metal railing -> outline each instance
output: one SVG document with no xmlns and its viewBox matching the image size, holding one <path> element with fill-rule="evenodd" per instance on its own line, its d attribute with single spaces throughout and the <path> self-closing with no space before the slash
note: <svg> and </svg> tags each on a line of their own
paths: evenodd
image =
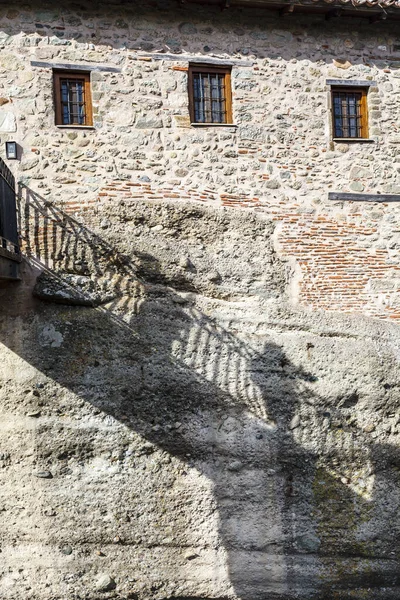
<svg viewBox="0 0 400 600">
<path fill-rule="evenodd" d="M 17 224 L 16 194 L 15 189 L 15 178 L 2 159 L 0 157 L 0 255 L 12 261 L 21 262 Z"/>
</svg>

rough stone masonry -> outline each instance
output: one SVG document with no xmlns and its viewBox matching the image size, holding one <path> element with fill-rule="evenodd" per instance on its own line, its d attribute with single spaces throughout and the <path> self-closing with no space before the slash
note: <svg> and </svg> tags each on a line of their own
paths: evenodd
<svg viewBox="0 0 400 600">
<path fill-rule="evenodd" d="M 22 150 L 21 160 L 9 164 L 19 180 L 18 213 L 25 257 L 20 282 L 0 283 L 0 600 L 157 600 L 197 598 L 259 600 L 397 600 L 400 596 L 400 490 L 399 331 L 400 301 L 398 204 L 329 202 L 327 192 L 399 193 L 399 136 L 400 36 L 396 21 L 378 23 L 304 15 L 282 20 L 275 12 L 188 6 L 165 2 L 82 2 L 0 5 L 0 140 L 16 140 Z M 187 65 L 211 57 L 232 63 L 234 125 L 216 128 L 191 127 L 188 114 Z M 331 141 L 327 79 L 375 81 L 368 95 L 371 143 L 348 144 Z M 52 64 L 86 65 L 90 73 L 95 122 L 92 129 L 65 129 L 54 126 Z"/>
</svg>

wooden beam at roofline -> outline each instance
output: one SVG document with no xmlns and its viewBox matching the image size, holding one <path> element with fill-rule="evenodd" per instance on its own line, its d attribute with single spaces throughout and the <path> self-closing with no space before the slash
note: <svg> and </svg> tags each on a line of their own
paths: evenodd
<svg viewBox="0 0 400 600">
<path fill-rule="evenodd" d="M 378 22 L 387 20 L 387 14 L 384 10 L 382 13 L 374 15 L 370 17 L 369 22 L 372 24 Z"/>
<path fill-rule="evenodd" d="M 332 19 L 333 18 L 337 18 L 341 17 L 343 13 L 343 10 L 340 6 L 339 8 L 335 8 L 332 10 L 328 11 L 325 15 L 325 19 L 328 20 Z"/>
<path fill-rule="evenodd" d="M 289 16 L 287 15 L 292 15 L 294 12 L 295 6 L 294 4 L 290 4 L 290 5 L 285 6 L 279 10 L 279 15 L 282 17 Z"/>
<path fill-rule="evenodd" d="M 400 20 L 400 9 L 391 7 L 373 6 L 362 5 L 356 7 L 350 2 L 344 5 L 334 4 L 333 5 L 323 0 L 317 3 L 310 4 L 304 3 L 300 0 L 293 2 L 287 2 L 280 0 L 227 0 L 230 9 L 238 8 L 245 9 L 262 9 L 280 12 L 282 9 L 284 17 L 294 11 L 286 12 L 288 7 L 293 5 L 296 14 L 318 15 L 322 16 L 331 13 L 327 20 L 341 16 L 342 17 L 365 18 L 370 19 L 372 23 L 383 21 L 391 22 Z M 177 3 L 187 7 L 191 5 L 200 5 L 223 9 L 228 7 L 226 5 L 226 0 L 177 0 Z M 380 13 L 376 12 L 380 7 Z M 386 14 L 386 19 L 382 14 Z M 334 11 L 341 11 L 340 13 Z"/>
</svg>

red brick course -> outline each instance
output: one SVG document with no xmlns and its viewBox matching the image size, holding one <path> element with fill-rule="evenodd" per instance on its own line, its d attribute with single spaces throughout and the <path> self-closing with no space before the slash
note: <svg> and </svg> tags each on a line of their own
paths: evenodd
<svg viewBox="0 0 400 600">
<path fill-rule="evenodd" d="M 207 189 L 201 191 L 176 187 L 169 187 L 153 189 L 150 184 L 136 184 L 114 181 L 99 193 L 99 202 L 106 202 L 108 197 L 122 196 L 134 200 L 171 199 L 175 201 L 195 201 L 225 207 L 234 207 L 256 210 L 267 215 L 277 223 L 277 250 L 281 257 L 295 260 L 299 270 L 297 277 L 299 303 L 311 309 L 347 312 L 356 312 L 383 319 L 400 319 L 400 261 L 392 259 L 387 248 L 375 247 L 370 238 L 379 234 L 379 219 L 372 224 L 370 216 L 371 204 L 366 209 L 361 205 L 338 203 L 333 210 L 333 204 L 326 201 L 306 212 L 302 204 L 291 200 L 281 200 L 215 192 Z M 383 214 L 394 206 L 378 205 Z M 387 289 L 387 281 L 392 281 L 391 289 Z"/>
<path fill-rule="evenodd" d="M 96 199 L 82 204 L 75 199 L 62 207 L 66 214 L 90 213 L 90 227 L 94 211 L 101 215 L 101 207 L 111 199 L 120 198 L 125 201 L 139 201 L 165 200 L 175 202 L 193 201 L 218 207 L 230 207 L 255 210 L 276 222 L 276 250 L 281 257 L 291 261 L 295 267 L 295 298 L 300 304 L 311 309 L 346 312 L 356 312 L 383 319 L 400 319 L 400 261 L 397 253 L 389 250 L 388 241 L 380 232 L 383 217 L 388 211 L 399 210 L 396 205 L 368 205 L 349 203 L 333 203 L 321 198 L 319 205 L 274 197 L 262 198 L 216 192 L 207 188 L 199 190 L 170 185 L 155 188 L 149 183 L 137 183 L 115 180 L 100 190 Z M 35 246 L 39 249 L 43 246 L 48 232 L 42 223 L 36 223 Z M 398 232 L 394 221 L 392 233 Z"/>
</svg>

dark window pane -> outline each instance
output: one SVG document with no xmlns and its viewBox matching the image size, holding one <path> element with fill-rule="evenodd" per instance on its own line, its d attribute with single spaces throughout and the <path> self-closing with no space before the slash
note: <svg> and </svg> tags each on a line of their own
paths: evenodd
<svg viewBox="0 0 400 600">
<path fill-rule="evenodd" d="M 74 125 L 72 124 L 84 125 L 86 121 L 85 107 L 84 82 L 83 80 L 66 79 L 61 81 L 61 92 L 62 116 L 63 124 Z"/>
<path fill-rule="evenodd" d="M 221 73 L 193 73 L 193 92 L 194 114 L 195 122 L 206 123 L 224 123 L 227 121 L 226 112 L 225 86 L 225 74 Z"/>
<path fill-rule="evenodd" d="M 333 106 L 334 128 L 334 133 L 335 137 L 354 138 L 358 138 L 362 137 L 362 92 L 333 92 Z"/>
<path fill-rule="evenodd" d="M 61 95 L 63 103 L 68 101 L 68 89 L 67 82 L 63 81 L 61 85 Z"/>
<path fill-rule="evenodd" d="M 66 124 L 70 124 L 70 122 L 68 110 L 68 105 L 67 107 L 66 105 L 62 107 L 63 113 L 63 124 L 68 125 Z"/>
</svg>

